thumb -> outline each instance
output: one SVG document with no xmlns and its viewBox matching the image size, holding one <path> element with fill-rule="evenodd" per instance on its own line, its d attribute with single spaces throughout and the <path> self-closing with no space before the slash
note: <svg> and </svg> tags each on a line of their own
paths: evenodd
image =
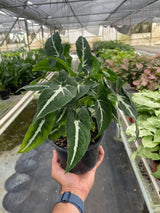
<svg viewBox="0 0 160 213">
<path fill-rule="evenodd" d="M 99 146 L 99 149 L 98 160 L 94 168 L 95 170 L 96 171 L 98 167 L 99 167 L 102 162 L 104 158 L 104 150 L 102 146 Z"/>
</svg>

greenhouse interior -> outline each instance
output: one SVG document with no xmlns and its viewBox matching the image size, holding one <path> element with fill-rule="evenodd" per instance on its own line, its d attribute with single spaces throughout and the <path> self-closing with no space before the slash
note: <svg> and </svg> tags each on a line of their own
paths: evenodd
<svg viewBox="0 0 160 213">
<path fill-rule="evenodd" d="M 58 212 L 115 213 L 160 213 L 160 11 L 160 0 L 142 0 L 138 1 L 128 0 L 25 0 L 0 0 L 0 213 L 54 213 Z"/>
</svg>

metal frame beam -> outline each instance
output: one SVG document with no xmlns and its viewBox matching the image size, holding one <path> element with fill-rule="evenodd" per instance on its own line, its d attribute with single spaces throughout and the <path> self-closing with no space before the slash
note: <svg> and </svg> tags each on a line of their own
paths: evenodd
<svg viewBox="0 0 160 213">
<path fill-rule="evenodd" d="M 156 2 L 156 1 L 160 1 L 158 0 L 152 0 L 154 1 L 150 2 L 142 7 L 135 11 L 130 10 L 129 13 L 130 11 L 130 13 L 124 16 L 120 19 L 119 18 L 116 22 L 120 21 L 127 17 L 133 15 L 131 14 L 136 13 L 140 11 L 144 8 Z M 110 23 L 113 24 L 115 24 L 115 22 Z"/>
<path fill-rule="evenodd" d="M 106 19 L 106 22 L 111 16 L 111 15 L 115 13 L 127 0 L 123 0 L 110 14 Z"/>
<path fill-rule="evenodd" d="M 2 46 L 7 38 L 14 27 L 18 19 L 21 15 L 23 12 L 25 8 L 25 6 L 23 9 L 18 15 L 16 19 L 12 25 L 10 29 L 1 43 L 0 44 L 0 48 Z"/>
<path fill-rule="evenodd" d="M 55 2 L 48 2 L 38 3 L 28 4 L 27 6 L 31 7 L 32 6 L 37 6 L 48 5 L 63 4 L 67 2 L 65 1 L 59 1 Z M 22 4 L 18 5 L 9 6 L 5 6 L 1 5 L 3 6 L 0 5 L 0 9 L 8 9 L 21 7 L 25 7 L 27 5 L 25 4 Z M 77 0 L 79 1 L 70 0 L 69 3 L 85 2 L 91 2 L 94 0 Z"/>
<path fill-rule="evenodd" d="M 26 44 L 28 47 L 29 52 L 30 51 L 29 38 L 29 33 L 27 20 L 26 19 L 24 20 L 26 32 L 27 40 L 27 44 Z"/>
<path fill-rule="evenodd" d="M 77 23 L 81 24 L 85 23 L 83 24 L 88 23 L 94 23 L 98 22 L 102 23 L 102 22 L 106 23 L 106 21 L 104 20 L 93 20 L 91 21 L 84 21 L 80 23 L 78 22 L 65 22 L 61 23 L 61 25 L 72 24 L 77 24 Z"/>
<path fill-rule="evenodd" d="M 77 16 L 69 1 L 67 0 L 65 0 L 65 1 L 69 7 L 73 14 L 76 18 L 78 22 L 81 26 L 83 28 L 84 27 L 80 20 Z"/>
</svg>

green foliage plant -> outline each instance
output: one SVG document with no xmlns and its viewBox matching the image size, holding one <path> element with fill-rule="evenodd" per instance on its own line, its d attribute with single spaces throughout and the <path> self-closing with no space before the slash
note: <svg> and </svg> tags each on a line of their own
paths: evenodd
<svg viewBox="0 0 160 213">
<path fill-rule="evenodd" d="M 33 91 L 40 90 L 41 92 L 37 106 L 37 111 L 33 120 L 25 136 L 19 152 L 23 153 L 32 149 L 44 142 L 47 137 L 54 141 L 60 137 L 67 137 L 67 143 L 68 155 L 66 172 L 70 171 L 82 158 L 87 150 L 91 140 L 91 131 L 95 131 L 97 125 L 98 131 L 95 137 L 95 139 L 101 136 L 108 126 L 112 119 L 118 123 L 117 108 L 121 109 L 126 115 L 131 116 L 136 123 L 137 114 L 137 110 L 130 97 L 123 87 L 123 82 L 114 72 L 109 69 L 102 69 L 101 63 L 92 53 L 87 41 L 84 37 L 80 36 L 76 42 L 76 50 L 80 62 L 77 70 L 72 70 L 71 61 L 69 55 L 69 48 L 64 48 L 61 42 L 61 39 L 57 31 L 52 37 L 48 39 L 45 45 L 45 49 L 47 57 L 37 64 L 34 68 L 38 70 L 42 68 L 50 70 L 57 76 L 51 81 L 39 84 L 25 86 L 24 89 Z M 96 118 L 96 124 L 92 121 Z"/>
<path fill-rule="evenodd" d="M 126 44 L 120 41 L 96 41 L 98 42 L 94 42 L 93 45 L 93 49 L 96 54 L 97 52 L 102 51 L 107 49 L 111 49 L 124 50 L 130 51 L 131 49 L 131 51 L 135 49 L 134 48 L 128 44 Z"/>
<path fill-rule="evenodd" d="M 139 129 L 139 142 L 141 143 L 138 149 L 135 150 L 132 154 L 132 159 L 133 159 L 137 156 L 139 156 L 145 158 L 152 159 L 153 161 L 158 160 L 160 160 L 160 91 L 143 90 L 137 93 L 133 93 L 132 99 L 133 101 L 136 105 L 138 112 L 138 116 L 137 121 Z M 136 138 L 135 132 L 136 127 L 135 123 L 132 123 L 127 129 L 125 133 L 131 137 L 127 140 L 130 142 L 135 140 Z M 160 178 L 160 174 L 159 172 L 159 177 L 157 178 Z"/>
<path fill-rule="evenodd" d="M 19 85 L 23 85 L 28 83 L 34 80 L 43 74 L 43 72 L 38 71 L 37 73 L 36 69 L 33 73 L 32 70 L 33 66 L 41 60 L 43 59 L 44 55 L 43 51 L 41 50 L 37 50 L 33 51 L 33 50 L 29 52 L 24 51 L 8 52 L 3 53 L 2 51 L 1 58 L 2 60 L 0 64 L 0 87 L 2 91 L 4 88 L 13 89 L 11 88 L 16 87 Z"/>
<path fill-rule="evenodd" d="M 7 89 L 7 86 L 11 78 L 11 76 L 6 66 L 5 67 L 6 63 L 5 65 L 5 60 L 2 59 L 2 62 L 0 64 L 0 91 L 5 91 L 3 90 Z"/>
<path fill-rule="evenodd" d="M 123 59 L 130 59 L 135 57 L 135 55 L 134 50 L 129 51 L 127 50 L 110 49 L 109 49 L 108 49 L 101 51 L 101 53 L 99 54 L 100 58 L 102 58 L 105 63 L 106 60 L 110 60 L 116 63 L 116 64 L 121 63 L 123 63 Z"/>
</svg>

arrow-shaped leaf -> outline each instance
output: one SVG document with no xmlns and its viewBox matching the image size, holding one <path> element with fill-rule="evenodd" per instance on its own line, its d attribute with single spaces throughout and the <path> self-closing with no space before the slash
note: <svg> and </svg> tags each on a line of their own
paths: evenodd
<svg viewBox="0 0 160 213">
<path fill-rule="evenodd" d="M 116 94 L 117 98 L 118 106 L 124 113 L 126 115 L 132 117 L 136 124 L 138 114 L 136 106 L 132 101 L 130 94 L 122 87 L 123 85 L 123 81 L 119 78 L 118 77 L 116 84 Z"/>
<path fill-rule="evenodd" d="M 68 111 L 68 115 L 67 119 L 66 126 L 67 142 L 69 146 L 68 149 L 68 156 L 67 163 L 66 172 L 68 172 L 81 160 L 85 153 L 87 149 L 90 142 L 90 131 L 86 125 L 79 119 L 74 120 L 74 114 L 72 110 Z M 83 110 L 83 112 L 82 115 L 84 112 Z"/>
<path fill-rule="evenodd" d="M 132 101 L 130 96 L 124 88 L 119 88 L 118 91 L 119 92 L 115 95 L 117 96 L 118 108 L 122 110 L 124 113 L 126 115 L 133 118 L 134 121 L 136 125 L 136 136 L 138 137 L 139 132 L 137 123 L 137 119 L 138 113 L 135 105 Z"/>
<path fill-rule="evenodd" d="M 86 107 L 84 106 L 82 106 L 78 113 L 78 117 L 79 119 L 88 129 L 89 131 L 91 128 L 91 124 L 92 122 L 91 117 Z"/>
<path fill-rule="evenodd" d="M 44 82 L 44 83 L 32 85 L 28 85 L 21 88 L 22 89 L 33 91 L 37 91 L 42 90 L 48 88 L 49 88 L 50 82 Z"/>
<path fill-rule="evenodd" d="M 107 97 L 106 92 L 107 92 L 106 89 L 102 83 L 99 83 L 98 91 L 98 95 L 96 100 L 95 103 L 95 112 L 96 118 L 98 129 L 98 133 L 96 137 L 96 138 L 99 137 L 108 126 L 112 118 L 112 107 L 111 103 Z"/>
<path fill-rule="evenodd" d="M 55 34 L 49 38 L 45 44 L 45 49 L 47 56 L 51 57 L 50 56 L 57 58 L 60 58 L 64 60 L 65 60 L 64 57 L 63 47 L 62 45 L 60 36 L 58 32 L 55 32 L 57 33 L 53 33 Z M 56 60 L 52 58 L 53 59 L 49 59 L 49 64 L 52 70 L 55 66 L 57 61 Z"/>
<path fill-rule="evenodd" d="M 130 101 L 130 100 L 126 94 L 125 94 L 123 90 L 117 94 L 118 107 L 123 111 L 125 115 L 132 117 L 134 120 L 135 121 L 137 117 L 137 111 L 134 104 L 131 102 Z"/>
<path fill-rule="evenodd" d="M 86 94 L 87 94 L 91 86 L 92 85 L 85 85 L 87 84 L 83 85 L 78 84 L 77 90 L 77 94 L 76 98 L 77 100 L 84 96 Z"/>
<path fill-rule="evenodd" d="M 112 109 L 110 101 L 107 99 L 105 100 L 101 99 L 97 99 L 95 103 L 95 108 L 96 118 L 98 129 L 98 136 L 97 134 L 96 138 L 99 137 L 108 126 L 112 118 Z"/>
<path fill-rule="evenodd" d="M 77 85 L 76 81 L 72 78 L 68 77 L 65 71 L 63 69 L 56 78 L 51 82 L 51 86 L 48 88 L 42 91 L 38 101 L 37 112 L 34 119 L 34 122 L 50 113 L 60 109 L 68 103 L 76 96 L 77 92 Z"/>
<path fill-rule="evenodd" d="M 76 42 L 76 44 L 77 54 L 81 62 L 80 67 L 81 65 L 82 71 L 84 70 L 88 70 L 90 73 L 92 69 L 92 56 L 90 47 L 87 41 L 84 37 L 80 36 Z"/>
<path fill-rule="evenodd" d="M 49 113 L 53 112 L 60 109 L 65 105 L 68 103 L 76 96 L 77 92 L 77 88 L 72 85 L 67 85 L 63 86 L 60 84 L 58 85 L 54 84 L 54 87 L 43 90 L 42 94 L 40 96 L 38 101 L 38 105 L 37 112 L 35 117 L 35 121 L 45 116 Z"/>
<path fill-rule="evenodd" d="M 39 120 L 33 124 L 31 124 L 25 136 L 19 151 L 21 153 L 29 151 L 35 148 L 45 141 L 45 140 L 50 132 L 52 128 L 53 122 L 53 113 L 50 114 L 46 116 L 46 117 Z"/>
<path fill-rule="evenodd" d="M 45 49 L 47 56 L 51 56 L 60 58 L 61 56 L 62 58 L 63 52 L 63 47 L 61 43 L 61 39 L 58 32 L 57 32 L 47 40 L 45 44 Z"/>
</svg>

